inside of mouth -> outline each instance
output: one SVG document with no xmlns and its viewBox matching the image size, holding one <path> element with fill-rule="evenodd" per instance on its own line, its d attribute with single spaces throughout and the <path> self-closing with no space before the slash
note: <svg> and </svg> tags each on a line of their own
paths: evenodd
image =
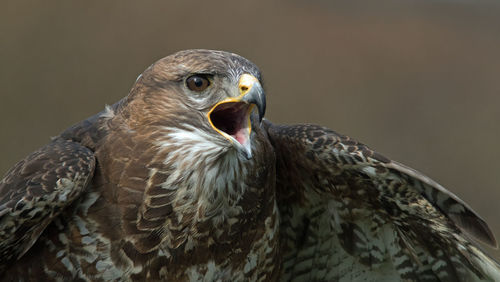
<svg viewBox="0 0 500 282">
<path fill-rule="evenodd" d="M 210 114 L 210 119 L 213 125 L 219 130 L 224 132 L 235 139 L 241 144 L 245 144 L 248 139 L 249 131 L 249 127 L 248 112 L 250 105 L 246 103 L 240 102 L 229 102 L 218 105 Z"/>
</svg>

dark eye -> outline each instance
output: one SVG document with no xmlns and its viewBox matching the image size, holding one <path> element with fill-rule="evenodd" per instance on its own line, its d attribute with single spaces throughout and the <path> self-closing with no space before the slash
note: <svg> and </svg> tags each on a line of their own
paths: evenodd
<svg viewBox="0 0 500 282">
<path fill-rule="evenodd" d="M 198 75 L 193 75 L 187 78 L 186 83 L 187 87 L 191 90 L 193 91 L 200 92 L 204 90 L 210 85 L 210 81 L 207 77 L 206 75 L 196 74 Z"/>
</svg>

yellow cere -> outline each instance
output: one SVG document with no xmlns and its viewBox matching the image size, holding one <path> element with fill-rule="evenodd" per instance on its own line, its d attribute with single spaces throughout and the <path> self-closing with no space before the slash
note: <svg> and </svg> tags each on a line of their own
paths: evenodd
<svg viewBox="0 0 500 282">
<path fill-rule="evenodd" d="M 238 85 L 240 93 L 240 96 L 237 98 L 240 98 L 244 96 L 252 87 L 256 82 L 258 82 L 257 78 L 252 75 L 248 74 L 245 74 L 241 75 Z"/>
</svg>

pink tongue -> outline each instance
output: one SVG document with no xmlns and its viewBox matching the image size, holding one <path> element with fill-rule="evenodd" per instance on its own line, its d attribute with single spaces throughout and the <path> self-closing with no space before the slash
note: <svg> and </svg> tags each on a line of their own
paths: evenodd
<svg viewBox="0 0 500 282">
<path fill-rule="evenodd" d="M 246 144 L 247 138 L 245 130 L 248 130 L 245 128 L 241 128 L 232 136 L 242 145 Z"/>
</svg>

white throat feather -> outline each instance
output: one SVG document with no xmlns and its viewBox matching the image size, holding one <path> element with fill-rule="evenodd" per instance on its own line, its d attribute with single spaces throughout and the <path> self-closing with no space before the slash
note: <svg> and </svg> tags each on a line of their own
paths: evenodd
<svg viewBox="0 0 500 282">
<path fill-rule="evenodd" d="M 237 205 L 248 187 L 244 180 L 247 173 L 247 167 L 244 162 L 252 161 L 242 157 L 230 143 L 191 125 L 183 124 L 181 128 L 165 127 L 161 129 L 165 132 L 164 138 L 157 143 L 160 148 L 169 151 L 164 162 L 171 172 L 166 181 L 162 184 L 162 188 L 170 190 L 175 194 L 174 202 L 179 203 L 186 207 L 190 205 L 197 208 L 197 217 L 204 217 L 213 218 L 220 223 L 241 213 L 242 209 Z"/>
</svg>

